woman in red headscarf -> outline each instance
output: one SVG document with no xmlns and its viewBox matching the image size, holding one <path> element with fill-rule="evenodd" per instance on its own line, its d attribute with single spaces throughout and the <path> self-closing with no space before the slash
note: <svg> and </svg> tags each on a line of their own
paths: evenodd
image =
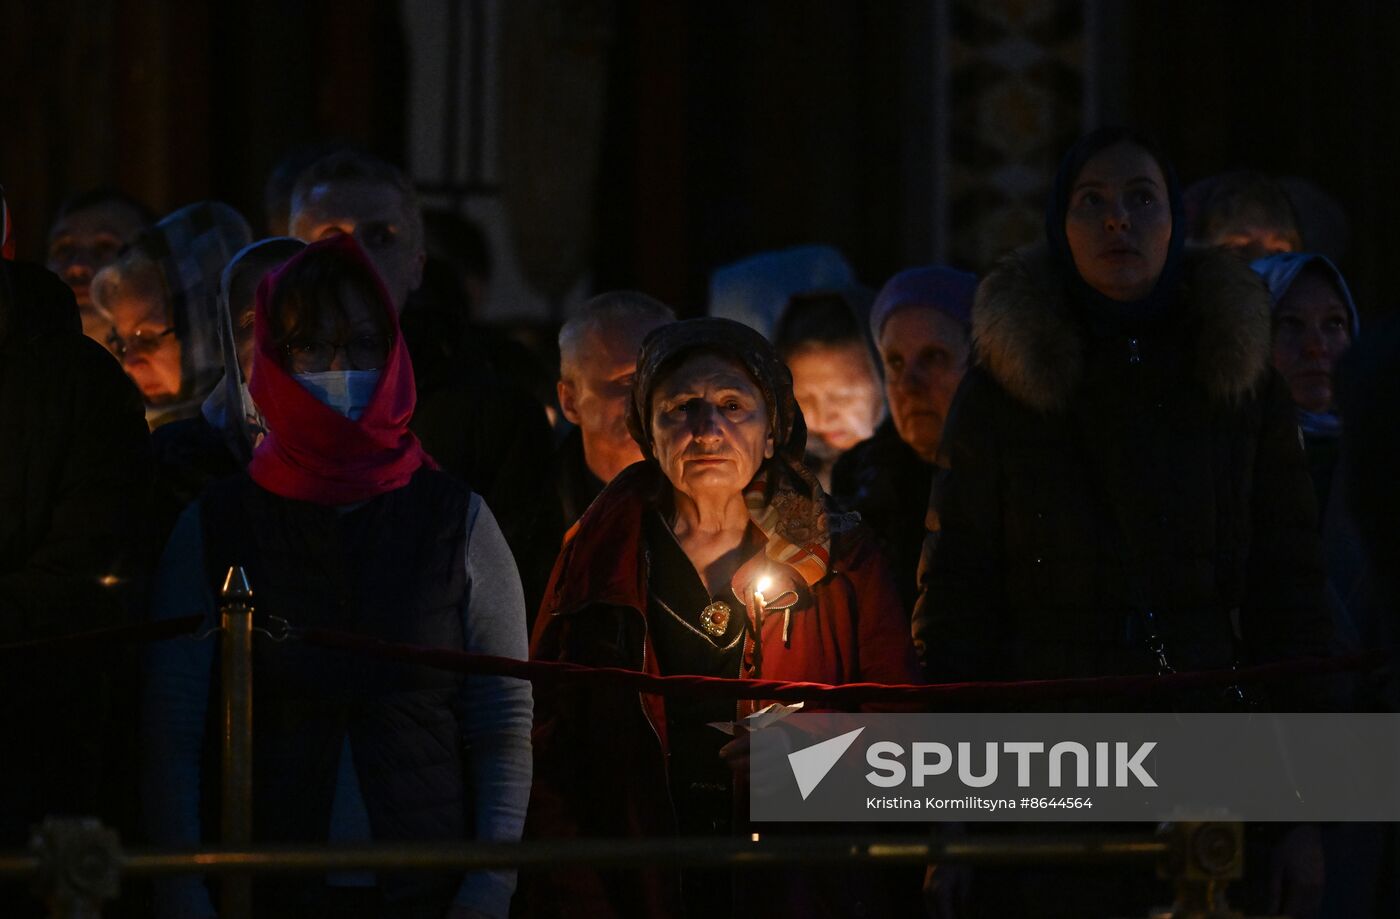
<svg viewBox="0 0 1400 919">
<path fill-rule="evenodd" d="M 245 475 L 216 483 L 184 514 L 165 553 L 154 600 L 159 616 L 180 616 L 200 607 L 213 617 L 213 592 L 231 565 L 246 569 L 260 612 L 296 625 L 338 629 L 385 640 L 523 658 L 526 650 L 523 598 L 515 565 L 489 509 L 462 483 L 439 471 L 407 427 L 415 405 L 414 378 L 392 304 L 370 262 L 349 235 L 311 245 L 263 281 L 258 293 L 250 393 L 264 415 L 266 430 Z M 523 681 L 458 675 L 259 639 L 255 644 L 254 830 L 256 842 L 518 839 L 529 793 L 531 693 Z M 193 845 L 201 840 L 200 755 L 210 683 L 212 643 L 182 642 L 155 646 L 146 698 L 146 811 L 152 834 L 163 845 Z M 266 883 L 255 888 L 258 916 L 505 916 L 514 886 L 514 872 L 474 872 L 455 877 L 354 873 Z M 170 881 L 160 889 L 160 911 L 170 915 L 214 915 L 200 879 Z"/>
</svg>

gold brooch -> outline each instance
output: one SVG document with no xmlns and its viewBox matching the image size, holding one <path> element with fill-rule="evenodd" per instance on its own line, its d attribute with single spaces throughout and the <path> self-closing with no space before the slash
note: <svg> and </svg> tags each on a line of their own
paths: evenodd
<svg viewBox="0 0 1400 919">
<path fill-rule="evenodd" d="M 714 601 L 703 608 L 700 614 L 700 623 L 706 634 L 715 637 L 721 636 L 725 633 L 731 614 L 730 606 L 721 601 Z"/>
</svg>

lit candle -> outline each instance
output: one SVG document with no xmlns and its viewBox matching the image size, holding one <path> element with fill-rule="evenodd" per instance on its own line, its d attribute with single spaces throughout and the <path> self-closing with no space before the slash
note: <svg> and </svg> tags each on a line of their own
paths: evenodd
<svg viewBox="0 0 1400 919">
<path fill-rule="evenodd" d="M 766 599 L 763 593 L 772 587 L 772 578 L 763 575 L 755 581 L 750 595 L 747 601 L 749 605 L 749 638 L 752 650 L 748 663 L 749 675 L 755 677 L 762 672 L 762 632 L 766 611 Z"/>
<path fill-rule="evenodd" d="M 766 610 L 766 604 L 765 593 L 772 587 L 772 580 L 769 576 L 764 576 L 759 578 L 756 583 L 754 593 L 755 599 L 760 615 Z"/>
</svg>

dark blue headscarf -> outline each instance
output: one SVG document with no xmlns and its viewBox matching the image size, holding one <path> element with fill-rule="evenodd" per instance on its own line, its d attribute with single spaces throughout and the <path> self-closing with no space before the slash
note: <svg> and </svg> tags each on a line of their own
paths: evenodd
<svg viewBox="0 0 1400 919">
<path fill-rule="evenodd" d="M 921 307 L 941 312 L 957 321 L 965 328 L 970 327 L 972 307 L 978 283 L 976 275 L 949 267 L 935 265 L 904 270 L 892 277 L 879 292 L 871 308 L 869 322 L 872 339 L 878 343 L 885 324 L 894 313 L 906 308 Z"/>
<path fill-rule="evenodd" d="M 1088 312 L 1090 319 L 1114 327 L 1149 323 L 1162 317 L 1170 307 L 1179 281 L 1181 257 L 1188 229 L 1180 183 L 1172 165 L 1154 141 L 1139 132 L 1120 126 L 1106 126 L 1087 134 L 1074 144 L 1062 159 L 1055 177 L 1046 213 L 1046 234 L 1050 252 L 1071 301 Z M 1171 237 L 1164 267 L 1153 290 L 1143 299 L 1130 302 L 1117 301 L 1105 296 L 1087 284 L 1077 271 L 1065 230 L 1066 217 L 1074 185 L 1085 164 L 1098 152 L 1124 142 L 1139 146 L 1154 158 L 1163 173 L 1172 221 Z"/>
</svg>

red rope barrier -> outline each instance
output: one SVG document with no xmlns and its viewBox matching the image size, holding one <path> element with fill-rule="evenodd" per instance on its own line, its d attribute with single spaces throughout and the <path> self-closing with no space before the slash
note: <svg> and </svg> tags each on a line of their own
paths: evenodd
<svg viewBox="0 0 1400 919">
<path fill-rule="evenodd" d="M 292 629 L 289 634 L 311 645 L 466 674 L 504 676 L 552 684 L 586 683 L 666 696 L 720 699 L 762 699 L 786 702 L 807 701 L 838 708 L 873 703 L 904 703 L 934 700 L 951 703 L 1105 696 L 1142 696 L 1279 681 L 1298 677 L 1375 669 L 1390 660 L 1392 652 L 1384 649 L 1338 657 L 1297 659 L 1243 668 L 1186 673 L 1020 681 L 907 684 L 852 683 L 837 685 L 807 682 L 730 679 L 685 675 L 657 676 L 623 668 L 589 666 L 566 662 L 530 661 L 388 642 L 351 633 L 322 629 Z M 175 619 L 95 630 L 71 635 L 0 645 L 0 654 L 70 652 L 125 643 L 167 640 L 192 633 L 206 617 L 195 615 Z"/>
<path fill-rule="evenodd" d="M 137 624 L 99 629 L 78 633 L 0 645 L 0 654 L 13 653 L 41 654 L 82 650 L 86 648 L 103 647 L 118 643 L 148 642 L 172 639 L 192 633 L 206 619 L 201 614 Z"/>
<path fill-rule="evenodd" d="M 862 683 L 835 685 L 817 683 L 731 679 L 696 676 L 656 676 L 622 668 L 588 666 L 566 662 L 530 661 L 393 643 L 354 634 L 324 629 L 293 629 L 292 635 L 312 645 L 467 674 L 505 676 L 554 684 L 586 683 L 666 696 L 682 695 L 694 698 L 761 699 L 787 702 L 808 701 L 840 709 L 866 703 L 903 703 L 932 700 L 963 703 L 971 701 L 1062 698 L 1091 695 L 1136 696 L 1284 680 L 1304 676 L 1374 669 L 1389 660 L 1390 651 L 1380 650 L 1339 657 L 1298 659 L 1244 668 L 1164 675 L 1101 677 L 1005 682 L 974 682 L 918 685 Z"/>
</svg>

